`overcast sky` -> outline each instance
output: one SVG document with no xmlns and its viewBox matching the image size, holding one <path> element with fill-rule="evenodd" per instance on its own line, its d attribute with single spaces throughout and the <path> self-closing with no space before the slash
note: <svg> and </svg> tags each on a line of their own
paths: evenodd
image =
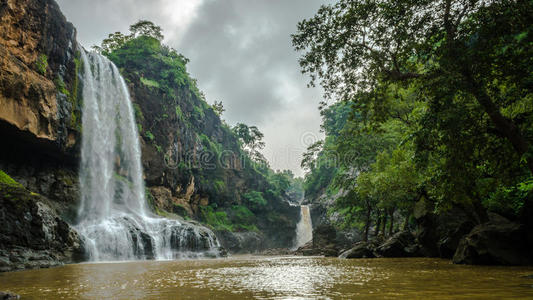
<svg viewBox="0 0 533 300">
<path fill-rule="evenodd" d="M 57 0 L 68 20 L 74 24 L 78 32 L 78 41 L 87 48 L 102 41 L 109 33 L 117 31 L 127 33 L 130 25 L 141 19 L 148 19 L 161 26 L 167 43 L 191 60 L 188 66 L 189 73 L 198 80 L 200 89 L 205 93 L 208 102 L 222 101 L 226 109 L 223 118 L 231 125 L 240 122 L 257 126 L 265 135 L 266 146 L 264 153 L 274 169 L 291 169 L 297 175 L 303 175 L 299 165 L 302 154 L 310 143 L 322 138 L 319 126 L 321 122 L 318 106 L 322 93 L 319 88 L 307 89 L 308 76 L 301 74 L 297 61 L 298 55 L 291 46 L 290 35 L 295 32 L 297 22 L 304 18 L 311 17 L 326 0 L 111 0 Z"/>
</svg>

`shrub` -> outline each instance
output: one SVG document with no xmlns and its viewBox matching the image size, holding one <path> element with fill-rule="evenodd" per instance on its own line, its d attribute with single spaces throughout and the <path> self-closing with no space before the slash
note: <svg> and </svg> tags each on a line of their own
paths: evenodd
<svg viewBox="0 0 533 300">
<path fill-rule="evenodd" d="M 35 62 L 36 67 L 38 72 L 42 75 L 45 75 L 48 67 L 48 64 L 47 59 L 48 59 L 47 55 L 43 54 L 40 54 Z"/>
<path fill-rule="evenodd" d="M 0 183 L 8 185 L 14 187 L 22 187 L 22 185 L 13 179 L 7 174 L 1 170 L 0 171 Z"/>
</svg>

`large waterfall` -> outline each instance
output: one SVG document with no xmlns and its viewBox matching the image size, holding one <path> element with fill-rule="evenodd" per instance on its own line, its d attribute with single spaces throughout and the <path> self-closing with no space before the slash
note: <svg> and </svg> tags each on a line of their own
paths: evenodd
<svg viewBox="0 0 533 300">
<path fill-rule="evenodd" d="M 305 205 L 302 205 L 300 211 L 300 219 L 298 223 L 297 222 L 295 249 L 304 245 L 308 242 L 312 240 L 312 233 L 313 229 L 312 226 L 312 222 L 310 213 L 309 206 Z"/>
<path fill-rule="evenodd" d="M 218 254 L 219 245 L 213 233 L 207 228 L 189 223 L 155 216 L 146 208 L 145 189 L 142 175 L 141 154 L 138 134 L 127 86 L 115 65 L 102 55 L 82 50 L 83 76 L 82 157 L 79 176 L 81 189 L 81 204 L 79 210 L 79 223 L 76 227 L 84 241 L 90 260 L 95 261 L 149 259 L 172 259 L 195 254 L 214 256 Z"/>
</svg>

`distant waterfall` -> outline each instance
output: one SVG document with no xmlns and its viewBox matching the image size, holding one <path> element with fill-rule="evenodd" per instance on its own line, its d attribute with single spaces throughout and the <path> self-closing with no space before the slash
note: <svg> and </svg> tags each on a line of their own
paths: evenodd
<svg viewBox="0 0 533 300">
<path fill-rule="evenodd" d="M 115 65 L 102 55 L 82 50 L 81 55 L 83 62 L 83 80 L 82 157 L 79 175 L 81 191 L 81 204 L 79 210 L 79 224 L 76 226 L 84 242 L 91 261 L 147 259 L 171 259 L 194 253 L 202 252 L 216 256 L 219 246 L 218 241 L 209 229 L 184 222 L 157 217 L 150 212 L 146 204 L 144 183 L 142 176 L 141 154 L 139 138 L 127 86 Z"/>
<path fill-rule="evenodd" d="M 310 214 L 309 206 L 302 204 L 300 214 L 300 220 L 297 225 L 296 232 L 296 236 L 295 249 L 304 245 L 308 242 L 312 240 L 312 233 L 313 229 L 312 226 L 312 222 Z"/>
</svg>

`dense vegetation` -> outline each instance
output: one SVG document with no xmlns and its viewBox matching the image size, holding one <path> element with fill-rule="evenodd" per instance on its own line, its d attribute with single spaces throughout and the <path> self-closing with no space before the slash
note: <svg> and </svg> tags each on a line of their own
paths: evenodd
<svg viewBox="0 0 533 300">
<path fill-rule="evenodd" d="M 257 231 L 265 227 L 295 223 L 280 212 L 292 197 L 299 197 L 296 180 L 290 171 L 274 172 L 259 151 L 264 147 L 263 135 L 257 127 L 239 123 L 232 128 L 220 119 L 225 110 L 220 100 L 209 106 L 185 67 L 189 60 L 161 42 L 163 38 L 161 28 L 149 21 L 140 21 L 130 27 L 130 33 L 126 35 L 118 32 L 112 34 L 94 49 L 102 53 L 115 63 L 128 83 L 132 85 L 138 99 L 134 106 L 138 129 L 146 145 L 156 150 L 153 156 L 160 157 L 165 164 L 164 169 L 153 170 L 158 174 L 165 173 L 164 182 L 147 180 L 147 185 L 165 185 L 172 191 L 180 190 L 182 194 L 193 179 L 196 194 L 200 197 L 209 199 L 209 205 L 201 205 L 195 215 L 189 215 L 178 203 L 166 210 L 193 218 L 197 218 L 217 230 L 240 231 Z M 152 195 L 147 195 L 150 202 L 154 203 Z M 159 208 L 155 208 L 158 213 L 166 214 Z M 145 172 L 150 172 L 150 168 L 145 168 Z"/>
<path fill-rule="evenodd" d="M 336 205 L 331 210 L 344 216 L 339 225 L 362 228 L 367 239 L 371 227 L 376 228 L 375 233 L 389 234 L 409 224 L 415 203 L 422 200 L 431 203 L 437 212 L 456 206 L 468 211 L 476 222 L 485 222 L 489 210 L 514 220 L 524 220 L 532 204 L 533 173 L 533 42 L 533 1 L 424 1 L 418 0 L 392 1 L 342 0 L 335 4 L 323 6 L 314 17 L 299 23 L 293 42 L 296 50 L 303 52 L 300 62 L 303 72 L 311 75 L 311 84 L 321 83 L 328 98 L 339 102 L 322 110 L 323 124 L 327 139 L 310 147 L 301 165 L 309 170 L 305 180 L 306 195 L 315 200 L 325 194 L 336 198 Z"/>
</svg>

